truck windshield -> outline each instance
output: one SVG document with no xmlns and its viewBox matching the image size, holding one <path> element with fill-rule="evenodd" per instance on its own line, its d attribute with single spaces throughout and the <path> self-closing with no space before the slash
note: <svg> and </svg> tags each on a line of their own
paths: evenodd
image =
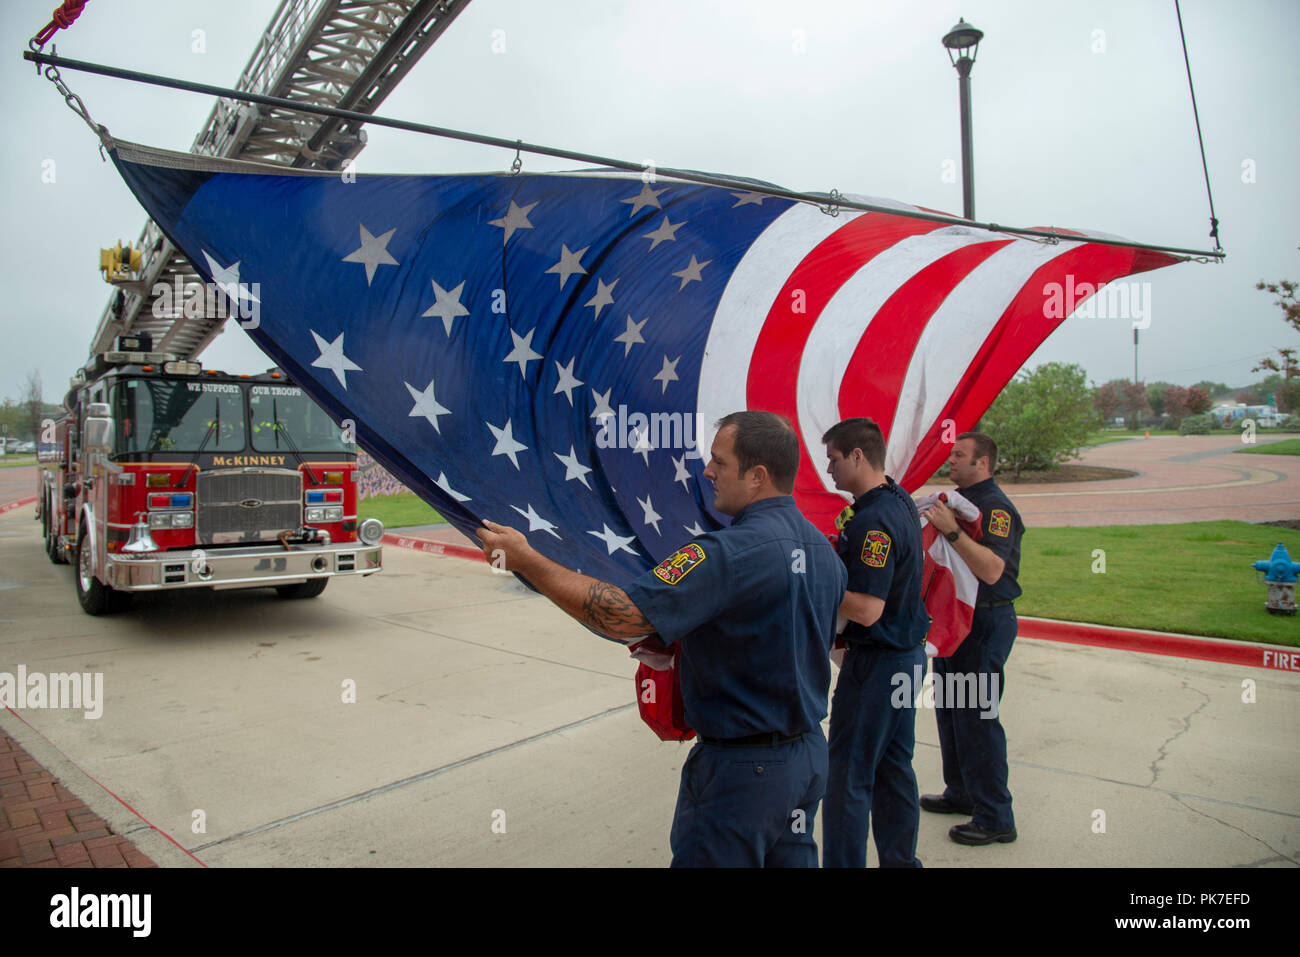
<svg viewBox="0 0 1300 957">
<path fill-rule="evenodd" d="M 250 405 L 252 428 L 252 448 L 260 452 L 281 452 L 297 450 L 304 453 L 337 452 L 355 452 L 355 444 L 344 442 L 342 431 L 317 404 L 295 386 L 250 386 Z"/>
<path fill-rule="evenodd" d="M 238 384 L 142 379 L 122 382 L 117 389 L 116 423 L 118 435 L 117 450 L 127 453 L 152 452 L 197 452 L 202 445 L 202 451 L 242 451 L 246 445 L 246 433 L 243 390 Z"/>
</svg>

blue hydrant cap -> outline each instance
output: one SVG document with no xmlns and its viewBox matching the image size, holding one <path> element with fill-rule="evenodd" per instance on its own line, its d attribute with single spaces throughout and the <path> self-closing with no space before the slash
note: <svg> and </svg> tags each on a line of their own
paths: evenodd
<svg viewBox="0 0 1300 957">
<path fill-rule="evenodd" d="M 1257 561 L 1251 564 L 1256 570 L 1266 572 L 1265 580 L 1270 582 L 1291 583 L 1296 582 L 1300 571 L 1300 564 L 1292 561 L 1286 548 L 1282 543 L 1278 543 L 1267 561 Z"/>
</svg>

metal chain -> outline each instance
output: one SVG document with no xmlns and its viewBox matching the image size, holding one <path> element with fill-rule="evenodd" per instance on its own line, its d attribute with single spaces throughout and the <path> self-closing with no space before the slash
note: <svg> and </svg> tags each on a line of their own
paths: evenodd
<svg viewBox="0 0 1300 957">
<path fill-rule="evenodd" d="M 47 66 L 44 72 L 47 79 L 54 83 L 56 88 L 72 111 L 82 118 L 85 123 L 100 140 L 100 152 L 102 160 L 107 161 L 104 151 L 104 141 L 108 134 L 106 128 L 94 122 L 80 96 L 71 91 L 62 79 L 57 67 Z M 57 55 L 57 50 L 52 51 Z"/>
</svg>

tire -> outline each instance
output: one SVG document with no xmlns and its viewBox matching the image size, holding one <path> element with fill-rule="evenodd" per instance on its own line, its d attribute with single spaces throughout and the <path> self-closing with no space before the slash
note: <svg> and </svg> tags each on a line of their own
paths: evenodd
<svg viewBox="0 0 1300 957">
<path fill-rule="evenodd" d="M 276 591 L 280 598 L 288 600 L 309 599 L 319 596 L 325 589 L 329 578 L 310 579 L 305 582 L 291 585 L 277 586 Z"/>
<path fill-rule="evenodd" d="M 45 542 L 45 550 L 50 561 L 54 564 L 67 564 L 67 559 L 59 542 L 59 536 L 52 526 L 51 518 L 53 511 L 47 500 L 42 507 L 42 525 Z"/>
<path fill-rule="evenodd" d="M 121 610 L 129 602 L 129 596 L 99 582 L 91 571 L 93 560 L 88 537 L 84 531 L 79 535 L 74 576 L 74 581 L 80 605 L 86 613 L 95 616 L 112 613 Z"/>
</svg>

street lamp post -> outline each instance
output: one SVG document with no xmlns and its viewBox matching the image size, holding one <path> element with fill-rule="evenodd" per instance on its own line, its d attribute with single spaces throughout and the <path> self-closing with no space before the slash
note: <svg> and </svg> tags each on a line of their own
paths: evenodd
<svg viewBox="0 0 1300 957">
<path fill-rule="evenodd" d="M 963 217 L 969 220 L 974 220 L 973 155 L 970 92 L 970 75 L 983 33 L 962 19 L 943 37 L 943 44 L 948 50 L 952 64 L 959 74 L 959 88 L 962 148 L 963 201 Z"/>
</svg>

